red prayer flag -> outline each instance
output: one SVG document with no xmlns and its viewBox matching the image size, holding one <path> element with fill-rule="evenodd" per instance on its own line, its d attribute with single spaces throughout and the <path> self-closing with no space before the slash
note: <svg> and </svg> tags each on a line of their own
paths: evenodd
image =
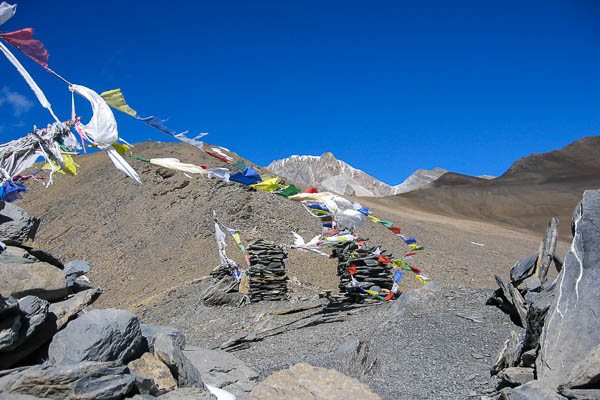
<svg viewBox="0 0 600 400">
<path fill-rule="evenodd" d="M 367 242 L 363 240 L 361 241 L 356 242 L 356 244 L 360 246 L 365 244 Z"/>
<path fill-rule="evenodd" d="M 401 227 L 392 226 L 387 229 L 391 230 L 394 234 L 399 234 L 401 231 Z"/>
<path fill-rule="evenodd" d="M 409 265 L 409 267 L 413 272 L 417 274 L 421 274 L 422 272 L 423 271 L 419 268 L 412 266 Z"/>
<path fill-rule="evenodd" d="M 349 271 L 350 275 L 352 275 L 356 274 L 357 270 L 356 266 L 353 264 L 352 264 L 348 266 L 348 273 Z"/>
<path fill-rule="evenodd" d="M 403 256 L 406 257 L 413 256 L 417 254 L 416 252 L 410 252 L 408 253 L 407 253 Z"/>
<path fill-rule="evenodd" d="M 393 261 L 388 258 L 383 256 L 379 256 L 378 261 L 378 262 L 385 263 L 390 263 Z"/>
<path fill-rule="evenodd" d="M 47 51 L 39 40 L 33 38 L 34 33 L 33 28 L 27 28 L 16 31 L 2 34 L 0 36 L 13 46 L 15 47 L 45 68 L 48 68 L 48 59 L 49 55 Z"/>
<path fill-rule="evenodd" d="M 209 150 L 205 150 L 206 153 L 214 157 L 223 161 L 228 164 L 231 164 L 232 162 L 224 156 L 215 152 Z"/>
<path fill-rule="evenodd" d="M 394 295 L 394 294 L 395 293 L 391 292 L 384 298 L 384 300 L 388 301 L 392 299 Z"/>
<path fill-rule="evenodd" d="M 318 193 L 318 189 L 316 187 L 312 186 L 303 192 L 301 193 Z"/>
</svg>

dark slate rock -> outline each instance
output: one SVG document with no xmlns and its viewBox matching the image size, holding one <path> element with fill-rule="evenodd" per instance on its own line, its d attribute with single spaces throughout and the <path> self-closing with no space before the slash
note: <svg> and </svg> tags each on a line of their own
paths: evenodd
<svg viewBox="0 0 600 400">
<path fill-rule="evenodd" d="M 2 320 L 0 320 L 0 352 L 9 350 L 13 348 L 18 344 L 21 337 L 20 333 L 21 329 L 21 315 L 15 315 L 9 316 Z"/>
<path fill-rule="evenodd" d="M 511 385 L 518 386 L 526 383 L 534 379 L 534 369 L 527 367 L 509 367 L 499 372 L 498 377 L 504 381 Z"/>
<path fill-rule="evenodd" d="M 91 267 L 87 261 L 83 260 L 78 260 L 74 261 L 71 261 L 65 264 L 63 272 L 67 277 L 71 276 L 78 277 L 86 274 L 90 271 Z"/>
<path fill-rule="evenodd" d="M 159 332 L 154 342 L 154 355 L 167 365 L 178 382 L 178 387 L 195 387 L 202 388 L 204 385 L 199 371 L 187 357 L 183 353 L 173 338 Z"/>
<path fill-rule="evenodd" d="M 522 352 L 524 340 L 524 333 L 520 335 L 514 331 L 511 331 L 511 337 L 505 341 L 503 347 L 500 351 L 495 363 L 490 370 L 491 375 L 497 375 L 501 370 L 518 365 L 520 357 Z"/>
<path fill-rule="evenodd" d="M 186 343 L 184 334 L 178 329 L 173 327 L 167 326 L 162 326 L 147 324 L 140 324 L 141 332 L 144 338 L 146 339 L 149 351 L 149 352 L 154 353 L 154 342 L 158 334 L 162 333 L 172 338 L 175 343 L 181 350 L 185 350 Z"/>
<path fill-rule="evenodd" d="M 535 349 L 538 347 L 540 336 L 541 336 L 545 321 L 547 312 L 553 300 L 554 293 L 550 291 L 548 292 L 541 292 L 531 299 L 532 301 L 529 306 L 527 314 L 527 325 L 524 349 L 527 351 L 531 349 Z"/>
<path fill-rule="evenodd" d="M 90 400 L 95 399 L 104 400 L 121 399 L 134 391 L 134 377 L 128 374 L 126 367 L 113 363 L 84 362 L 79 364 L 64 366 L 53 366 L 48 364 L 38 365 L 16 373 L 0 378 L 0 392 L 36 396 L 55 399 L 74 399 Z"/>
<path fill-rule="evenodd" d="M 600 400 L 600 389 L 577 389 L 559 388 L 559 393 L 565 397 L 570 400 Z"/>
<path fill-rule="evenodd" d="M 541 244 L 540 255 L 536 264 L 537 274 L 541 282 L 546 280 L 547 273 L 552 262 L 553 262 L 558 240 L 558 227 L 559 223 L 557 218 L 553 217 L 549 222 L 547 230 Z"/>
<path fill-rule="evenodd" d="M 34 296 L 27 296 L 18 300 L 20 310 L 25 314 L 26 321 L 24 324 L 26 331 L 22 333 L 27 337 L 31 336 L 43 323 L 47 316 L 49 308 L 49 302 Z"/>
<path fill-rule="evenodd" d="M 87 290 L 77 293 L 66 300 L 60 302 L 52 303 L 48 310 L 56 316 L 56 327 L 58 331 L 74 316 L 86 307 L 94 302 L 102 293 L 102 289 L 98 288 Z"/>
<path fill-rule="evenodd" d="M 535 253 L 524 258 L 516 262 L 514 266 L 510 269 L 510 276 L 511 282 L 517 284 L 521 281 L 534 273 L 536 262 L 538 258 L 538 253 Z"/>
<path fill-rule="evenodd" d="M 570 388 L 587 388 L 591 387 L 600 388 L 600 345 L 598 345 L 582 360 L 574 366 L 570 373 L 566 383 L 562 386 Z"/>
<path fill-rule="evenodd" d="M 6 316 L 13 315 L 17 314 L 19 311 L 19 307 L 18 302 L 15 298 L 9 297 L 4 297 L 0 295 L 0 318 L 5 318 Z"/>
<path fill-rule="evenodd" d="M 554 290 L 554 299 L 548 311 L 540 341 L 541 345 L 540 354 L 536 363 L 537 378 L 545 385 L 555 388 L 563 383 L 575 365 L 600 343 L 600 319 L 597 315 L 598 303 L 600 296 L 600 232 L 600 190 L 588 190 L 584 192 L 582 203 L 574 213 L 575 235 Z"/>
<path fill-rule="evenodd" d="M 3 203 L 5 204 L 4 208 L 0 210 L 0 241 L 7 243 L 5 244 L 17 243 L 21 243 L 25 240 L 34 238 L 37 228 L 39 225 L 39 220 L 33 218 L 22 208 L 11 203 Z"/>
<path fill-rule="evenodd" d="M 536 381 L 532 381 L 530 382 L 515 388 L 506 388 L 501 391 L 500 400 L 563 400 L 566 398 L 541 385 Z"/>
<path fill-rule="evenodd" d="M 377 372 L 378 366 L 376 357 L 371 350 L 371 343 L 367 340 L 362 340 L 352 336 L 338 347 L 333 356 L 336 366 L 336 370 L 345 374 L 363 381 L 372 376 Z"/>
<path fill-rule="evenodd" d="M 56 365 L 67 364 L 74 364 L 84 361 L 116 361 L 123 363 L 138 357 L 145 352 L 146 348 L 145 342 L 141 333 L 139 321 L 135 315 L 125 310 L 111 309 L 96 310 L 91 311 L 72 321 L 61 331 L 54 336 L 49 348 L 49 362 Z"/>
</svg>

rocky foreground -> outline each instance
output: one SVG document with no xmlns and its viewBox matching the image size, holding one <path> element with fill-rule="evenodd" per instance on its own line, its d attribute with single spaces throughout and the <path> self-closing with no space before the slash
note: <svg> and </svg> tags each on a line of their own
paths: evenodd
<svg viewBox="0 0 600 400">
<path fill-rule="evenodd" d="M 563 263 L 556 255 L 556 231 L 550 230 L 538 253 L 516 263 L 510 272 L 511 280 L 497 291 L 445 285 L 432 282 L 419 289 L 407 291 L 394 301 L 351 303 L 309 284 L 290 278 L 285 301 L 257 301 L 240 308 L 240 293 L 229 293 L 226 278 L 201 277 L 137 306 L 138 316 L 127 310 L 93 308 L 94 301 L 103 293 L 85 277 L 93 267 L 81 259 L 65 263 L 46 252 L 31 246 L 38 222 L 13 204 L 3 204 L 0 227 L 0 239 L 5 245 L 0 257 L 0 398 L 13 399 L 53 398 L 58 399 L 203 399 L 279 399 L 283 398 L 314 399 L 462 399 L 466 398 L 543 399 L 599 399 L 598 318 L 594 315 L 599 296 L 597 247 L 600 212 L 600 191 L 588 191 L 573 217 L 574 242 Z M 549 264 L 554 263 L 562 270 L 556 279 L 547 279 Z M 498 301 L 500 308 L 484 305 L 489 297 Z"/>
</svg>

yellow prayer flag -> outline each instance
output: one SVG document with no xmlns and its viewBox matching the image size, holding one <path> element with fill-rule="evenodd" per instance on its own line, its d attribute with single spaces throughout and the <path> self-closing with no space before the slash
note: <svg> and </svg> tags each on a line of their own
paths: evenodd
<svg viewBox="0 0 600 400">
<path fill-rule="evenodd" d="M 380 219 L 371 215 L 368 215 L 369 220 L 370 219 L 375 223 L 377 223 L 381 221 Z"/>
<path fill-rule="evenodd" d="M 106 91 L 100 94 L 101 96 L 107 104 L 116 109 L 132 116 L 136 118 L 137 114 L 135 110 L 134 110 L 127 104 L 121 91 L 118 87 L 117 89 Z"/>
<path fill-rule="evenodd" d="M 52 170 L 51 163 L 54 167 L 59 172 L 63 174 L 68 173 L 71 175 L 77 175 L 77 168 L 80 167 L 77 163 L 76 164 L 71 156 L 67 154 L 62 154 L 65 166 L 64 168 L 60 169 L 58 165 L 55 164 L 51 161 L 47 162 L 41 169 L 48 170 Z"/>
<path fill-rule="evenodd" d="M 266 180 L 262 181 L 262 182 L 250 185 L 252 187 L 260 190 L 267 191 L 273 191 L 278 189 L 279 187 L 278 183 L 279 177 L 275 177 L 277 178 L 273 178 Z"/>
<path fill-rule="evenodd" d="M 126 144 L 114 143 L 112 145 L 118 153 L 122 156 L 124 156 L 126 151 L 130 150 L 132 148 Z"/>
<path fill-rule="evenodd" d="M 232 235 L 232 236 L 236 243 L 239 245 L 241 244 L 241 238 L 239 234 L 240 233 L 235 233 L 233 234 Z"/>
</svg>

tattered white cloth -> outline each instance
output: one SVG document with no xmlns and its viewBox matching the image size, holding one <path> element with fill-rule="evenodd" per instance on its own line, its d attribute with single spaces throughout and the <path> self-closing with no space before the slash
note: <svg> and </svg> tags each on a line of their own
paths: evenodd
<svg viewBox="0 0 600 400">
<path fill-rule="evenodd" d="M 209 171 L 204 169 L 199 166 L 187 163 L 182 163 L 179 159 L 173 158 L 154 158 L 150 159 L 150 163 L 161 167 L 189 173 L 194 174 L 209 174 Z"/>
<path fill-rule="evenodd" d="M 139 183 L 141 183 L 139 176 L 135 170 L 118 153 L 112 144 L 119 142 L 117 124 L 113 114 L 108 105 L 101 96 L 94 91 L 84 86 L 72 84 L 71 89 L 75 92 L 85 98 L 91 103 L 93 114 L 89 122 L 81 127 L 86 137 L 94 143 L 98 148 L 106 150 L 107 154 L 117 169 L 121 170 L 125 174 Z"/>
</svg>

